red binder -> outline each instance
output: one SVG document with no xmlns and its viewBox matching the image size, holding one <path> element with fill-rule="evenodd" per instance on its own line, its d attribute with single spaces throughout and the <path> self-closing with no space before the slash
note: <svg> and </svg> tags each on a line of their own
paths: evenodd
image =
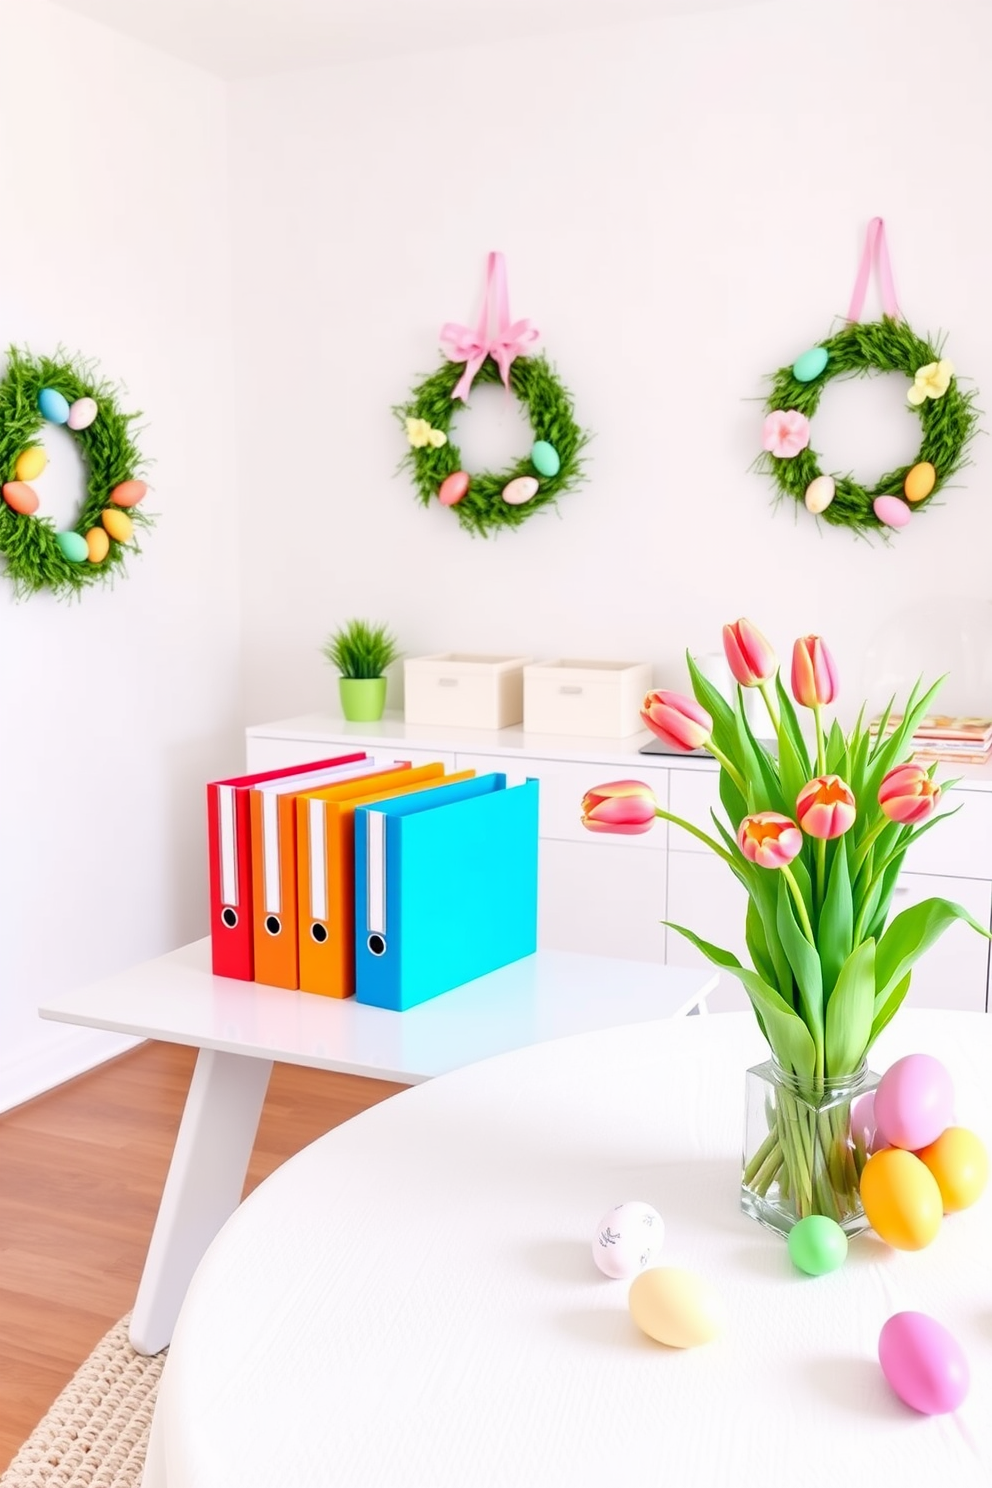
<svg viewBox="0 0 992 1488">
<path fill-rule="evenodd" d="M 251 981 L 254 976 L 252 909 L 252 858 L 250 846 L 249 791 L 254 784 L 284 777 L 328 769 L 369 758 L 363 750 L 353 753 L 291 767 L 208 783 L 207 789 L 210 916 L 212 971 L 216 975 Z"/>
</svg>

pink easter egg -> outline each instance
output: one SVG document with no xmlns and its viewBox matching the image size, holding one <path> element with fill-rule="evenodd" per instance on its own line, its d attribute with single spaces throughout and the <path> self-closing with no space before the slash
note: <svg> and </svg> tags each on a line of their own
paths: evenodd
<svg viewBox="0 0 992 1488">
<path fill-rule="evenodd" d="M 3 499 L 12 510 L 22 515 L 30 515 L 37 511 L 39 504 L 39 498 L 31 485 L 22 481 L 13 481 L 3 485 L 2 491 Z"/>
<path fill-rule="evenodd" d="M 901 528 L 909 522 L 912 514 L 911 508 L 903 501 L 893 496 L 884 495 L 875 499 L 873 503 L 873 509 L 876 516 L 881 522 L 893 528 Z"/>
<path fill-rule="evenodd" d="M 465 471 L 456 471 L 445 478 L 439 489 L 438 495 L 440 503 L 450 507 L 462 500 L 469 488 L 470 478 Z"/>
<path fill-rule="evenodd" d="M 506 503 L 512 505 L 522 505 L 532 499 L 539 489 L 539 482 L 535 477 L 523 476 L 510 481 L 503 489 L 502 496 Z"/>
<path fill-rule="evenodd" d="M 877 1130 L 874 1108 L 875 1091 L 873 1089 L 857 1099 L 851 1107 L 850 1125 L 852 1137 L 863 1145 L 865 1152 L 869 1155 L 886 1147 L 887 1143 Z"/>
<path fill-rule="evenodd" d="M 913 1054 L 896 1061 L 883 1075 L 875 1092 L 874 1114 L 877 1133 L 892 1146 L 914 1151 L 932 1144 L 954 1121 L 954 1091 L 950 1073 L 935 1057 L 925 1054 Z"/>
<path fill-rule="evenodd" d="M 969 1365 L 961 1347 L 949 1330 L 927 1314 L 905 1310 L 890 1317 L 881 1330 L 878 1347 L 879 1361 L 886 1380 L 901 1400 L 915 1410 L 926 1415 L 942 1414 L 956 1410 L 966 1398 L 970 1383 Z"/>
</svg>

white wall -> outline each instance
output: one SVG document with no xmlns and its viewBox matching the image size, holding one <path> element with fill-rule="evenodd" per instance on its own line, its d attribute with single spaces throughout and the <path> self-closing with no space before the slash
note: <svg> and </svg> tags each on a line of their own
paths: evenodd
<svg viewBox="0 0 992 1488">
<path fill-rule="evenodd" d="M 233 88 L 232 139 L 242 446 L 248 715 L 255 721 L 326 706 L 333 711 L 334 680 L 317 649 L 329 627 L 355 613 L 393 622 L 409 655 L 445 649 L 650 659 L 660 682 L 683 685 L 682 652 L 718 647 L 720 623 L 747 613 L 785 649 L 800 631 L 826 634 L 844 671 L 848 705 L 925 669 L 956 668 L 945 702 L 970 709 L 992 705 L 992 515 L 987 438 L 942 509 L 928 512 L 885 547 L 773 505 L 771 484 L 748 470 L 759 448 L 765 376 L 823 337 L 846 310 L 868 219 L 887 218 L 901 306 L 918 331 L 949 331 L 948 355 L 991 396 L 992 224 L 986 180 L 992 135 L 988 72 L 992 18 L 983 3 L 802 6 L 781 3 L 247 82 Z M 533 317 L 594 438 L 587 485 L 550 514 L 489 542 L 470 539 L 439 505 L 425 512 L 395 468 L 405 446 L 389 410 L 437 360 L 437 329 L 446 318 L 474 322 L 487 249 L 507 252 L 513 313 Z M 899 378 L 830 389 L 815 427 L 828 466 L 876 475 L 914 453 L 920 438 Z"/>
<path fill-rule="evenodd" d="M 121 406 L 145 410 L 140 446 L 152 461 L 148 506 L 159 522 L 114 590 L 90 589 L 77 604 L 43 594 L 18 604 L 0 579 L 0 1109 L 13 1104 L 122 1046 L 121 1039 L 38 1020 L 37 1003 L 206 932 L 203 780 L 240 764 L 242 713 L 238 578 L 239 526 L 232 456 L 226 93 L 219 81 L 43 2 L 0 0 L 0 54 L 4 59 L 0 176 L 5 224 L 0 239 L 0 347 L 16 342 L 39 354 L 64 347 L 96 359 L 106 377 L 127 383 Z M 62 481 L 61 504 L 68 520 L 72 482 L 82 480 L 62 430 L 48 439 Z"/>
</svg>

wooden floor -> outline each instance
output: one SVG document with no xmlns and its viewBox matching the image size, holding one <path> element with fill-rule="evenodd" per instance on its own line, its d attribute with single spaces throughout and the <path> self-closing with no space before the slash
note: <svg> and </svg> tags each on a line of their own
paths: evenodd
<svg viewBox="0 0 992 1488">
<path fill-rule="evenodd" d="M 148 1043 L 0 1117 L 0 1472 L 101 1337 L 132 1305 L 193 1066 L 196 1051 L 172 1045 Z M 246 1184 L 246 1194 L 286 1158 L 335 1125 L 402 1088 L 383 1082 L 276 1064 L 272 1076 Z"/>
</svg>

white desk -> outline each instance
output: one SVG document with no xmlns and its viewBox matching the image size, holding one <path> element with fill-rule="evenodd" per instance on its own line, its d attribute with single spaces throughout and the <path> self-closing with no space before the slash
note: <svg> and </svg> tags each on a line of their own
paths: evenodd
<svg viewBox="0 0 992 1488">
<path fill-rule="evenodd" d="M 246 1200 L 209 1249 L 189 1289 L 162 1378 L 144 1488 L 574 1488 L 669 1484 L 681 1488 L 764 1488 L 768 1483 L 830 1488 L 856 1481 L 912 1488 L 976 1488 L 992 1481 L 992 1195 L 945 1221 L 935 1243 L 918 1254 L 892 1251 L 869 1232 L 856 1238 L 842 1270 L 814 1280 L 793 1269 L 783 1240 L 739 1213 L 744 1068 L 765 1052 L 753 1015 L 724 1014 L 596 1032 L 509 1053 L 401 1093 L 336 1128 L 283 1165 Z M 661 1265 L 684 1266 L 710 1279 L 728 1304 L 728 1331 L 707 1347 L 681 1352 L 662 1348 L 640 1334 L 627 1313 L 628 1283 L 601 1277 L 590 1256 L 595 1224 L 610 1206 L 631 1198 L 653 1202 L 667 1222 Z M 901 1404 L 885 1385 L 877 1360 L 878 1332 L 888 1316 L 905 1308 L 931 1312 L 955 1333 L 971 1364 L 971 1396 L 954 1415 L 924 1419 Z M 958 1120 L 992 1139 L 992 1024 L 985 1014 L 902 1011 L 879 1042 L 875 1069 L 922 1048 L 945 1060 L 956 1082 Z"/>
<path fill-rule="evenodd" d="M 213 976 L 207 938 L 39 1008 L 41 1017 L 197 1047 L 199 1052 L 133 1311 L 130 1334 L 134 1349 L 150 1355 L 167 1345 L 190 1278 L 211 1240 L 239 1204 L 273 1061 L 278 1061 L 414 1085 L 496 1053 L 579 1031 L 682 1015 L 702 1004 L 717 978 L 708 972 L 545 950 L 403 1013 Z"/>
</svg>

